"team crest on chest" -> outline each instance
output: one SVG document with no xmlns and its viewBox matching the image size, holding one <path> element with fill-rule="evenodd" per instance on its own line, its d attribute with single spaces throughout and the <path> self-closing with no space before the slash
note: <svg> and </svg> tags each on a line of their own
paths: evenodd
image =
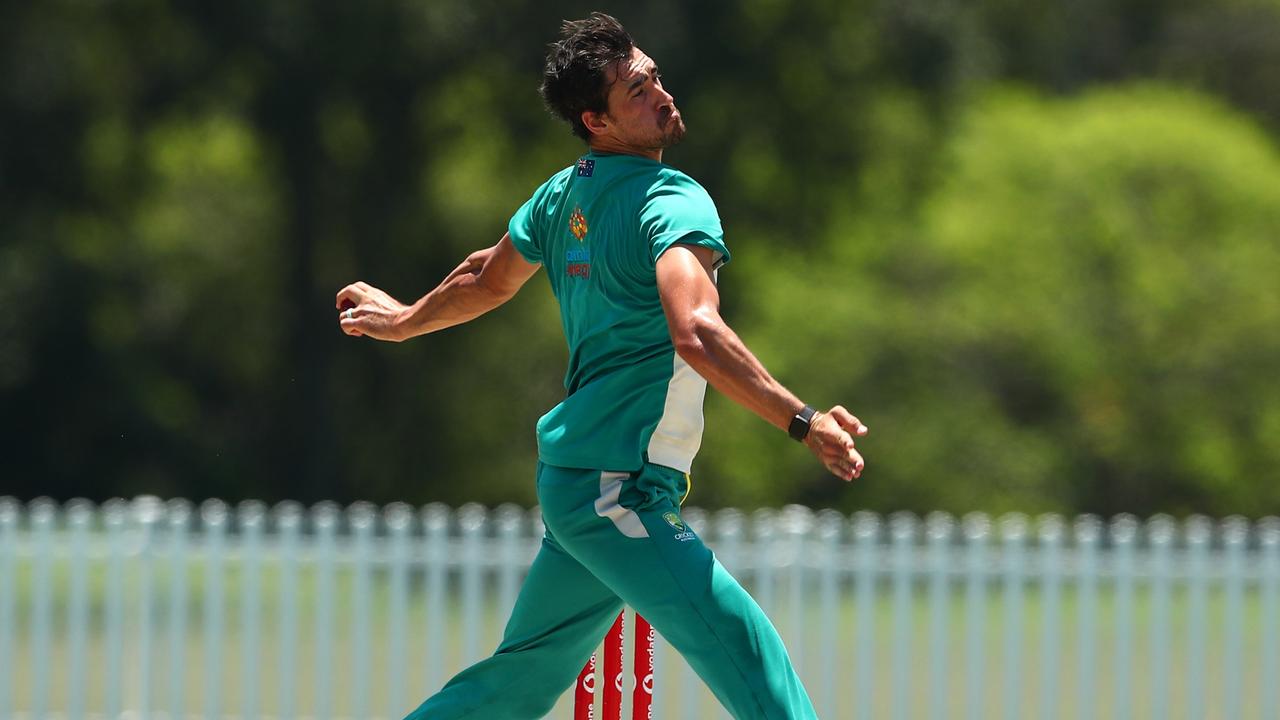
<svg viewBox="0 0 1280 720">
<path fill-rule="evenodd" d="M 575 207 L 569 221 L 569 226 L 572 233 L 579 242 L 583 242 L 588 232 L 588 227 L 586 219 L 579 207 Z"/>
<path fill-rule="evenodd" d="M 588 248 L 583 245 L 588 229 L 587 221 L 580 208 L 576 206 L 569 220 L 570 230 L 579 243 L 579 247 L 569 249 L 566 253 L 566 274 L 572 278 L 588 279 L 590 275 L 590 254 Z"/>
</svg>

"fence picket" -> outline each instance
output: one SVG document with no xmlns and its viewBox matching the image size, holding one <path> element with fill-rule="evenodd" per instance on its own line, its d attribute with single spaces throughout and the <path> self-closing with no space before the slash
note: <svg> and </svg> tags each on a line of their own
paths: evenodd
<svg viewBox="0 0 1280 720">
<path fill-rule="evenodd" d="M 1267 517 L 1258 523 L 1260 552 L 1261 597 L 1259 605 L 1262 620 L 1260 638 L 1262 660 L 1260 666 L 1260 717 L 1269 719 L 1280 718 L 1280 683 L 1274 682 L 1274 678 L 1280 677 L 1280 517 Z"/>
<path fill-rule="evenodd" d="M 1060 660 L 1061 654 L 1060 645 L 1062 577 L 1063 563 L 1061 547 L 1065 525 L 1061 517 L 1056 515 L 1045 515 L 1038 520 L 1038 562 L 1034 572 L 1040 577 L 1042 612 L 1039 621 L 1041 633 L 1041 642 L 1037 653 L 1040 663 L 1039 706 L 1037 715 L 1040 720 L 1057 720 L 1060 714 L 1059 691 Z"/>
<path fill-rule="evenodd" d="M 297 660 L 299 616 L 299 553 L 300 534 L 303 522 L 303 511 L 299 504 L 292 502 L 284 502 L 274 507 L 272 513 L 278 538 L 277 568 L 281 596 L 277 612 L 278 638 L 278 652 L 277 667 L 279 691 L 277 698 L 277 713 L 280 718 L 291 720 L 296 717 L 298 674 L 299 664 Z"/>
<path fill-rule="evenodd" d="M 1022 514 L 1011 514 L 1002 517 L 999 523 L 1003 556 L 1002 565 L 1002 643 L 1003 647 L 1002 716 L 1005 720 L 1016 720 L 1022 717 L 1021 706 L 1023 683 L 1022 677 L 1023 625 L 1025 584 L 1025 545 L 1028 527 L 1027 519 Z"/>
<path fill-rule="evenodd" d="M 1114 554 L 1114 591 L 1116 595 L 1114 615 L 1115 635 L 1114 657 L 1111 676 L 1113 680 L 1114 702 L 1113 718 L 1134 718 L 1134 697 L 1132 685 L 1135 636 L 1135 564 L 1134 559 L 1138 524 L 1136 519 L 1129 515 L 1120 515 L 1113 519 L 1110 530 Z"/>
<path fill-rule="evenodd" d="M 1187 568 L 1188 574 L 1188 648 L 1185 681 L 1187 689 L 1187 717 L 1192 718 L 1204 718 L 1206 709 L 1207 633 L 1209 579 L 1207 575 L 1209 542 L 1212 526 L 1210 520 L 1202 516 L 1193 516 L 1187 519 L 1184 529 L 1188 550 Z"/>
<path fill-rule="evenodd" d="M 853 686 L 855 707 L 854 717 L 858 720 L 868 720 L 875 716 L 873 691 L 875 678 L 876 636 L 876 601 L 878 574 L 878 550 L 880 543 L 880 520 L 876 515 L 866 512 L 857 512 L 853 519 L 853 527 L 857 565 L 855 576 L 855 622 L 856 632 L 854 640 L 856 646 L 855 673 Z"/>
<path fill-rule="evenodd" d="M 410 532 L 412 528 L 412 511 L 406 503 L 396 503 L 387 507 L 384 514 L 384 521 L 390 537 L 390 552 L 391 566 L 389 578 L 390 609 L 387 617 L 388 625 L 386 634 L 389 646 L 388 690 L 383 710 L 385 716 L 391 717 L 411 703 L 407 690 L 408 634 L 405 630 L 408 620 L 409 587 L 408 576 L 410 557 Z"/>
<path fill-rule="evenodd" d="M 239 615 L 241 641 L 239 665 L 240 672 L 241 718 L 261 718 L 260 694 L 261 648 L 262 564 L 262 535 L 266 517 L 266 507 L 262 502 L 247 501 L 238 505 L 237 516 L 240 533 L 239 554 L 241 569 Z"/>
<path fill-rule="evenodd" d="M 449 551 L 448 536 L 451 514 L 448 508 L 440 504 L 430 504 L 422 510 L 422 520 L 425 530 L 425 545 L 427 554 L 425 573 L 425 627 L 422 644 L 426 653 L 425 687 L 429 693 L 441 687 L 444 681 L 444 653 L 450 644 L 445 617 L 445 602 L 446 560 Z"/>
<path fill-rule="evenodd" d="M 314 616 L 312 641 L 315 645 L 313 668 L 313 678 L 314 716 L 320 720 L 332 720 L 335 710 L 336 689 L 333 679 L 335 632 L 336 627 L 334 613 L 337 584 L 337 557 L 336 536 L 340 519 L 340 511 L 337 505 L 331 502 L 321 502 L 312 509 L 312 530 L 314 534 Z"/>
<path fill-rule="evenodd" d="M 916 673 L 911 673 L 912 625 L 913 602 L 912 593 L 912 569 L 918 522 L 911 513 L 897 513 L 891 517 L 889 530 L 892 566 L 892 597 L 890 698 L 891 716 L 895 720 L 906 720 L 911 711 L 910 681 Z"/>
<path fill-rule="evenodd" d="M 66 522 L 70 534 L 69 597 L 67 612 L 67 669 L 67 683 L 70 688 L 89 688 L 87 672 L 87 637 L 89 625 L 89 535 L 94 516 L 94 508 L 88 501 L 74 500 L 67 505 Z M 71 692 L 67 704 L 68 720 L 84 720 L 87 706 L 87 692 Z M 4 657 L 4 650 L 0 647 L 0 657 Z M 0 716 L 5 716 L 0 710 Z"/>
<path fill-rule="evenodd" d="M 351 694 L 350 711 L 356 718 L 372 717 L 371 665 L 372 661 L 371 606 L 373 547 L 373 534 L 377 517 L 375 507 L 368 503 L 355 503 L 346 511 L 353 538 L 352 552 L 354 568 L 352 593 L 354 598 L 350 621 L 352 636 L 350 641 L 355 647 L 350 659 Z"/>
<path fill-rule="evenodd" d="M 1151 607 L 1149 627 L 1151 648 L 1150 652 L 1152 685 L 1151 700 L 1153 717 L 1169 717 L 1172 702 L 1169 678 L 1172 625 L 1171 614 L 1172 590 L 1172 575 L 1171 556 L 1174 544 L 1176 524 L 1171 516 L 1158 515 L 1149 519 L 1145 525 L 1150 554 L 1150 569 Z"/>
<path fill-rule="evenodd" d="M 927 716 L 936 720 L 943 720 L 949 716 L 949 684 L 947 675 L 949 644 L 947 635 L 951 564 L 950 552 L 954 522 L 951 516 L 945 513 L 935 512 L 926 517 L 926 530 L 929 558 L 928 597 L 929 615 L 929 691 L 927 695 Z"/>
<path fill-rule="evenodd" d="M 115 661 L 107 663 L 104 676 L 105 708 L 108 717 L 115 718 L 122 712 L 124 704 L 124 616 L 125 608 L 124 595 L 126 502 L 114 498 L 104 503 L 102 510 L 108 552 L 105 618 L 105 629 L 107 656 Z"/>
<path fill-rule="evenodd" d="M 481 585 L 484 559 L 483 554 L 483 535 L 488 526 L 487 511 L 480 505 L 468 504 L 459 509 L 458 516 L 462 546 L 461 556 L 463 561 L 461 569 L 461 599 L 463 642 L 463 663 L 469 664 L 481 659 L 480 639 Z"/>
<path fill-rule="evenodd" d="M 203 637 L 204 642 L 203 691 L 204 720 L 221 720 L 225 669 L 223 665 L 225 632 L 224 554 L 229 520 L 229 508 L 220 500 L 208 500 L 200 506 L 201 527 L 204 540 L 202 550 L 204 554 Z"/>
<path fill-rule="evenodd" d="M 1077 686 L 1076 701 L 1078 705 L 1076 715 L 1081 720 L 1091 720 L 1097 717 L 1099 704 L 1097 693 L 1098 659 L 1097 652 L 1099 547 L 1102 525 L 1097 516 L 1085 515 L 1076 519 L 1074 525 L 1075 541 L 1079 556 L 1077 595 L 1077 615 L 1078 619 L 1077 640 Z"/>
<path fill-rule="evenodd" d="M 991 522 L 985 514 L 972 513 L 964 517 L 965 550 L 966 554 L 965 607 L 965 720 L 978 720 L 987 717 L 985 692 L 986 632 L 988 565 L 987 553 L 991 534 Z"/>
<path fill-rule="evenodd" d="M 33 572 L 33 588 L 32 619 L 30 627 L 30 643 L 33 650 L 30 670 L 33 677 L 31 689 L 33 714 L 37 717 L 45 717 L 48 713 L 51 690 L 51 642 L 52 576 L 54 559 L 53 540 L 54 525 L 56 521 L 56 505 L 48 499 L 37 499 L 29 507 L 31 532 L 35 543 L 35 554 Z"/>
<path fill-rule="evenodd" d="M 157 560 L 154 554 L 154 530 L 162 518 L 162 506 L 158 498 L 146 496 L 136 499 L 131 506 L 131 514 L 137 529 L 138 547 L 133 559 L 136 569 L 134 587 L 137 607 L 135 636 L 137 652 L 137 675 L 136 712 L 140 720 L 150 720 L 152 701 L 154 643 L 153 639 L 154 571 Z"/>
<path fill-rule="evenodd" d="M 193 510 L 191 503 L 183 499 L 169 501 L 166 507 L 166 522 L 169 584 L 168 591 L 168 652 L 166 660 L 168 685 L 167 690 L 167 711 L 172 718 L 185 716 L 186 710 L 186 646 L 188 641 L 187 612 L 189 585 L 187 547 Z"/>
<path fill-rule="evenodd" d="M 818 553 L 820 566 L 823 570 L 820 575 L 820 605 L 818 629 L 820 639 L 819 666 L 822 670 L 820 688 L 821 695 L 815 695 L 815 701 L 822 716 L 834 718 L 838 717 L 836 696 L 838 657 L 838 640 L 842 635 L 843 628 L 839 609 L 839 593 L 844 580 L 843 555 L 841 546 L 845 519 L 842 514 L 833 510 L 824 510 L 819 513 L 817 521 Z"/>
<path fill-rule="evenodd" d="M 1225 559 L 1223 566 L 1226 574 L 1225 581 L 1224 621 L 1225 631 L 1223 698 L 1221 704 L 1227 717 L 1243 717 L 1243 659 L 1242 655 L 1244 606 L 1243 597 L 1243 586 L 1244 548 L 1248 533 L 1248 523 L 1242 517 L 1229 517 L 1222 523 L 1222 535 Z"/>
</svg>

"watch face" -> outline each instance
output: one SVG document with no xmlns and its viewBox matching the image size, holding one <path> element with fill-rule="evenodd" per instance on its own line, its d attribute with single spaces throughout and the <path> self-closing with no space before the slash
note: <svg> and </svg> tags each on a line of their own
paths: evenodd
<svg viewBox="0 0 1280 720">
<path fill-rule="evenodd" d="M 814 409 L 806 405 L 792 420 L 787 431 L 794 440 L 803 441 L 807 435 L 810 428 L 810 423 L 811 419 L 816 412 Z"/>
</svg>

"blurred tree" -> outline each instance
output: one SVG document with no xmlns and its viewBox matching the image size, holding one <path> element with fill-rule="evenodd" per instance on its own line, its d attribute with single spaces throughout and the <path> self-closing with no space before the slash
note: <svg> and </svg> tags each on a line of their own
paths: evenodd
<svg viewBox="0 0 1280 720">
<path fill-rule="evenodd" d="M 745 428 L 712 440 L 700 464 L 707 475 L 733 479 L 730 493 L 770 504 L 794 497 L 790 478 L 814 477 L 801 491 L 813 502 L 892 508 L 992 509 L 1257 513 L 1280 509 L 1280 494 L 1268 476 L 1280 459 L 1271 435 L 1280 416 L 1280 396 L 1270 378 L 1280 363 L 1280 296 L 1273 282 L 1280 272 L 1280 157 L 1262 131 L 1212 100 L 1182 91 L 1138 86 L 1056 101 L 1012 91 L 990 93 L 967 112 L 945 152 L 946 178 L 927 200 L 918 224 L 886 217 L 848 226 L 854 242 L 833 242 L 824 261 L 786 263 L 756 275 L 750 323 L 755 331 L 788 338 L 790 362 L 778 366 L 791 377 L 805 370 L 809 397 L 848 398 L 874 431 L 864 444 L 873 462 L 859 492 L 846 494 L 782 441 L 755 444 Z M 711 427 L 738 424 L 733 412 L 715 405 Z M 892 157 L 910 156 L 895 146 Z"/>
<path fill-rule="evenodd" d="M 1214 102 L 1187 92 L 1140 87 L 1095 92 L 1073 101 L 1041 102 L 1018 95 L 996 95 L 977 107 L 953 145 L 954 168 L 930 209 L 926 226 L 940 278 L 936 300 L 955 373 L 987 397 L 998 420 L 1021 433 L 1036 428 L 1044 447 L 1046 496 L 1068 506 L 1112 513 L 1133 506 L 1176 512 L 1251 513 L 1280 506 L 1280 493 L 1265 478 L 1280 458 L 1268 430 L 1280 415 L 1280 397 L 1266 379 L 1280 363 L 1280 342 L 1272 329 L 1280 319 L 1280 294 L 1274 290 L 1280 259 L 1280 162 L 1273 144 L 1257 127 Z M 1012 434 L 1009 458 L 1023 454 Z"/>
</svg>

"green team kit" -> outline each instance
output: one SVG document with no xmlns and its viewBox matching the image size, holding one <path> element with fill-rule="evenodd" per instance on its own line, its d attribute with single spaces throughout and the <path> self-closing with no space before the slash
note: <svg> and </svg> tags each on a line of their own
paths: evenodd
<svg viewBox="0 0 1280 720">
<path fill-rule="evenodd" d="M 610 627 L 624 603 L 636 609 L 677 649 L 736 719 L 816 719 L 815 712 L 774 628 L 756 603 L 726 571 L 678 513 L 688 487 L 688 471 L 701 443 L 706 382 L 674 351 L 658 292 L 656 266 L 660 255 L 676 244 L 700 245 L 714 251 L 718 266 L 730 260 L 716 208 L 704 189 L 683 172 L 648 158 L 590 152 L 543 184 L 509 221 L 509 239 L 527 261 L 543 265 L 559 305 L 569 352 L 565 399 L 538 421 L 537 492 L 547 530 L 496 653 L 459 674 L 409 716 L 414 719 L 530 720 L 547 714 Z"/>
</svg>

